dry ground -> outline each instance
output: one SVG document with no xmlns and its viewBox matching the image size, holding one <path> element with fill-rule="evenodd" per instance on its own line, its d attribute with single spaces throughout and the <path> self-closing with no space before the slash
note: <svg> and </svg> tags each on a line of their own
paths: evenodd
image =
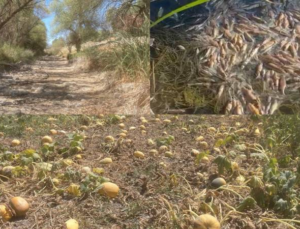
<svg viewBox="0 0 300 229">
<path fill-rule="evenodd" d="M 69 64 L 67 60 L 56 56 L 46 56 L 31 64 L 23 66 L 18 70 L 4 73 L 0 73 L 0 113 L 5 114 L 14 114 L 18 113 L 31 114 L 92 114 L 105 113 L 134 114 L 149 114 L 149 82 L 123 82 L 117 78 L 114 72 L 84 72 L 82 65 L 78 66 L 78 63 L 73 64 Z"/>
</svg>

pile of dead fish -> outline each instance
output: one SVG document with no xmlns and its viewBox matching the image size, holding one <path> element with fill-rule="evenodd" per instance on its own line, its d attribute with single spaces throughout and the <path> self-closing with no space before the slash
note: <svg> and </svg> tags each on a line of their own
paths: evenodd
<svg viewBox="0 0 300 229">
<path fill-rule="evenodd" d="M 197 85 L 205 85 L 209 88 L 214 88 L 213 92 L 216 94 L 217 102 L 223 106 L 222 112 L 229 114 L 273 114 L 285 100 L 290 99 L 289 94 L 298 93 L 300 86 L 300 60 L 299 56 L 300 28 L 300 8 L 294 5 L 288 6 L 285 1 L 281 3 L 269 1 L 263 1 L 247 4 L 239 5 L 237 0 L 221 0 L 215 2 L 217 10 L 213 10 L 207 20 L 202 24 L 190 29 L 188 33 L 192 34 L 195 53 L 198 64 L 198 76 L 189 83 L 190 86 Z"/>
</svg>

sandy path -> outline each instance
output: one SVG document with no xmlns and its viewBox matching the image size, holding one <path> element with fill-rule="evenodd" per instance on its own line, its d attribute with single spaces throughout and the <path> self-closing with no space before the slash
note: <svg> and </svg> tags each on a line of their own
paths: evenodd
<svg viewBox="0 0 300 229">
<path fill-rule="evenodd" d="M 113 72 L 105 72 L 101 73 L 97 72 L 87 73 L 80 71 L 64 59 L 53 56 L 48 56 L 40 59 L 33 64 L 22 66 L 20 70 L 3 73 L 0 73 L 0 114 L 14 114 L 18 113 L 33 114 L 97 114 L 101 113 L 105 114 L 109 113 L 128 114 L 149 114 L 150 110 L 149 105 L 149 83 L 135 83 L 121 82 L 115 79 Z"/>
</svg>

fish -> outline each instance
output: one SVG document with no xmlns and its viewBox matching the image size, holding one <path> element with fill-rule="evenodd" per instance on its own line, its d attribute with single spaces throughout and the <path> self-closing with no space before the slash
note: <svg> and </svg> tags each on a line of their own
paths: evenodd
<svg viewBox="0 0 300 229">
<path fill-rule="evenodd" d="M 230 66 L 234 65 L 237 58 L 237 54 L 233 54 L 230 58 L 229 63 Z"/>
<path fill-rule="evenodd" d="M 253 43 L 254 41 L 254 40 L 250 34 L 246 32 L 244 32 L 244 37 L 247 42 L 249 42 Z"/>
<path fill-rule="evenodd" d="M 220 86 L 218 90 L 217 99 L 220 99 L 222 97 L 225 87 L 224 83 L 223 85 Z"/>
<path fill-rule="evenodd" d="M 280 104 L 278 100 L 276 99 L 275 98 L 271 105 L 269 110 L 269 114 L 272 114 L 270 115 L 274 114 L 274 112 L 278 109 Z"/>
<path fill-rule="evenodd" d="M 241 49 L 241 53 L 244 54 L 246 54 L 248 46 L 247 42 L 246 44 L 245 42 Z"/>
<path fill-rule="evenodd" d="M 298 56 L 297 53 L 296 49 L 294 45 L 295 44 L 291 44 L 289 48 L 289 50 L 292 56 L 295 58 Z"/>
<path fill-rule="evenodd" d="M 239 115 L 243 115 L 244 113 L 243 108 L 241 104 L 237 104 L 236 108 L 235 106 L 233 113 L 234 111 L 234 114 Z"/>
<path fill-rule="evenodd" d="M 279 78 L 276 73 L 273 73 L 271 76 L 272 82 L 273 80 L 274 88 L 274 89 L 279 87 Z"/>
<path fill-rule="evenodd" d="M 261 73 L 263 69 L 263 64 L 261 61 L 261 63 L 257 65 L 255 73 L 255 77 L 256 75 L 255 79 L 259 79 L 261 77 Z"/>
<path fill-rule="evenodd" d="M 257 98 L 253 93 L 253 91 L 248 89 L 244 87 L 242 89 L 241 87 L 241 91 L 243 95 L 243 96 L 245 99 L 247 103 L 252 103 L 256 101 L 257 99 Z"/>
<path fill-rule="evenodd" d="M 233 102 L 231 101 L 229 101 L 226 106 L 225 109 L 225 114 L 230 114 L 233 108 Z"/>
<path fill-rule="evenodd" d="M 248 103 L 247 106 L 249 110 L 252 114 L 259 115 L 261 114 L 261 111 L 255 106 L 251 103 Z"/>
<path fill-rule="evenodd" d="M 281 94 L 284 95 L 285 95 L 286 81 L 286 79 L 284 75 L 281 75 L 279 82 L 279 88 L 278 88 Z"/>
<path fill-rule="evenodd" d="M 260 52 L 263 53 L 268 52 L 276 43 L 276 41 L 275 40 L 271 40 L 266 43 L 262 44 L 260 48 Z"/>
<path fill-rule="evenodd" d="M 296 24 L 294 28 L 294 30 L 295 34 L 300 35 L 300 24 Z"/>
</svg>

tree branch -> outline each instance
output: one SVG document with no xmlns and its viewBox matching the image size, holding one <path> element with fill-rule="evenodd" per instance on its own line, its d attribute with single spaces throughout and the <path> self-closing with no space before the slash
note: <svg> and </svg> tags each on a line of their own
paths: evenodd
<svg viewBox="0 0 300 229">
<path fill-rule="evenodd" d="M 25 3 L 18 8 L 9 16 L 3 21 L 0 24 L 0 32 L 6 24 L 17 14 L 27 7 L 30 3 L 34 2 L 34 0 L 27 0 Z"/>
</svg>

